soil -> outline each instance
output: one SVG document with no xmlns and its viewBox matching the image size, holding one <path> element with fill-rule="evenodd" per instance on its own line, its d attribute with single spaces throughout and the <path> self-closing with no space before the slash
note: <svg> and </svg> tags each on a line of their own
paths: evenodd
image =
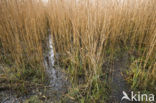
<svg viewBox="0 0 156 103">
<path fill-rule="evenodd" d="M 128 94 L 130 94 L 130 87 L 125 79 L 123 75 L 124 75 L 127 69 L 128 69 L 129 59 L 128 53 L 124 53 L 121 57 L 115 60 L 114 63 L 112 74 L 112 83 L 111 85 L 112 91 L 110 99 L 111 103 L 131 103 L 127 100 L 125 100 L 121 101 L 121 99 L 123 96 L 123 91 L 124 91 Z"/>
</svg>

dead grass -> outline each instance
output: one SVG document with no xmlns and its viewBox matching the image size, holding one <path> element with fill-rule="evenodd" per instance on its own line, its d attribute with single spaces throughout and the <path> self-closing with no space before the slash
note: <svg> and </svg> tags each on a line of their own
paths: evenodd
<svg viewBox="0 0 156 103">
<path fill-rule="evenodd" d="M 60 55 L 58 60 L 62 67 L 69 73 L 71 81 L 73 84 L 73 88 L 72 88 L 69 96 L 83 103 L 83 101 L 101 102 L 107 98 L 108 81 L 106 76 L 107 72 L 103 67 L 104 62 L 109 61 L 113 57 L 123 48 L 132 55 L 135 50 L 139 56 L 134 59 L 135 60 L 141 57 L 141 62 L 139 62 L 139 70 L 142 75 L 137 77 L 140 81 L 136 83 L 138 84 L 142 83 L 147 86 L 148 80 L 144 79 L 147 75 L 152 81 L 153 88 L 155 84 L 155 68 L 156 48 L 155 50 L 156 42 L 156 13 L 155 0 L 144 0 L 140 1 L 134 0 L 128 0 L 123 3 L 107 0 L 103 1 L 99 0 L 93 3 L 87 0 L 77 2 L 72 0 L 51 0 L 46 6 L 41 3 L 43 2 L 38 2 L 31 0 L 20 1 L 16 0 L 8 1 L 0 0 L 0 43 L 1 55 L 0 55 L 2 63 L 9 65 L 10 69 L 15 67 L 14 71 L 23 80 L 28 80 L 27 76 L 31 77 L 31 75 L 36 76 L 36 78 L 44 78 L 43 52 L 44 54 L 43 44 L 49 28 L 53 37 L 55 52 Z M 137 72 L 132 72 L 130 79 L 132 84 L 135 82 L 134 79 Z M 35 71 L 39 71 L 38 77 Z M 105 79 L 101 79 L 102 76 Z M 145 85 L 144 89 L 146 89 Z"/>
</svg>

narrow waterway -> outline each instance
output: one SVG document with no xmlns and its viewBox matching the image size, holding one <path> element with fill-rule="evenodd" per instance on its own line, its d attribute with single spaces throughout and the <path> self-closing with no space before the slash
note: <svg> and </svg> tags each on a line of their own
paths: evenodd
<svg viewBox="0 0 156 103">
<path fill-rule="evenodd" d="M 58 92 L 65 91 L 65 88 L 66 90 L 68 86 L 66 85 L 69 84 L 67 80 L 65 79 L 67 78 L 64 72 L 62 72 L 62 69 L 57 65 L 58 66 L 54 65 L 55 62 L 54 51 L 52 37 L 53 36 L 49 35 L 48 42 L 48 53 L 45 58 L 45 60 L 46 72 L 49 78 L 49 86 L 53 87 L 51 88 L 58 91 L 60 91 Z"/>
</svg>

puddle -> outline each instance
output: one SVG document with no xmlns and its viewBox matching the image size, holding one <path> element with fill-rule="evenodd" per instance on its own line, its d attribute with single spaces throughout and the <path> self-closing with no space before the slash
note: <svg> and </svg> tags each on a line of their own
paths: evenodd
<svg viewBox="0 0 156 103">
<path fill-rule="evenodd" d="M 54 52 L 52 40 L 52 36 L 50 35 L 49 34 L 48 43 L 48 48 L 49 50 L 47 54 L 48 54 L 45 58 L 45 60 L 46 72 L 49 78 L 49 86 L 51 86 L 54 90 L 58 91 L 56 90 L 62 91 L 60 90 L 65 91 L 62 89 L 68 88 L 66 87 L 68 83 L 69 84 L 67 80 L 66 81 L 66 77 L 65 73 L 62 72 L 60 67 L 58 66 L 54 66 L 55 60 L 54 56 Z"/>
</svg>

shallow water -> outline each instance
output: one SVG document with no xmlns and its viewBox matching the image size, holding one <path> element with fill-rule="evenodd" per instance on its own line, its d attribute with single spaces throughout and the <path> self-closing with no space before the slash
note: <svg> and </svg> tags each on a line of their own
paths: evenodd
<svg viewBox="0 0 156 103">
<path fill-rule="evenodd" d="M 62 72 L 60 67 L 58 66 L 54 66 L 55 61 L 54 54 L 53 44 L 52 37 L 53 36 L 49 35 L 48 42 L 48 53 L 46 57 L 45 64 L 46 68 L 46 72 L 49 78 L 49 86 L 50 86 L 55 90 L 59 90 L 59 91 L 64 89 L 64 87 L 68 84 L 66 78 L 65 80 L 66 76 L 65 73 Z"/>
</svg>

